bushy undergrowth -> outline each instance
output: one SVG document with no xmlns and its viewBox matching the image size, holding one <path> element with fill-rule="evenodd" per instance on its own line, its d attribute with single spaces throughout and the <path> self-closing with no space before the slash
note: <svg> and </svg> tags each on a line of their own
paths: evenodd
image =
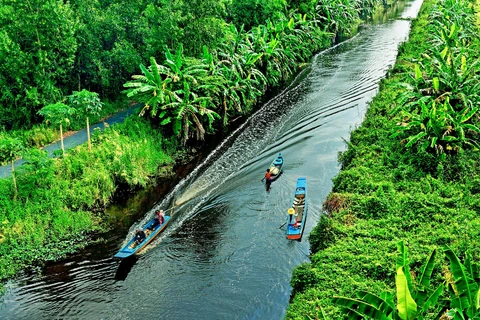
<svg viewBox="0 0 480 320">
<path fill-rule="evenodd" d="M 109 202 L 119 184 L 127 185 L 133 188 L 144 187 L 157 176 L 159 166 L 172 164 L 172 156 L 164 152 L 164 140 L 158 130 L 153 129 L 150 123 L 140 118 L 130 117 L 124 123 L 108 128 L 101 134 L 95 134 L 92 140 L 92 151 L 88 153 L 87 146 L 83 145 L 67 151 L 66 155 L 58 159 L 51 159 L 41 150 L 32 151 L 26 158 L 27 163 L 16 171 L 18 190 L 17 200 L 15 202 L 12 179 L 0 179 L 0 266 L 0 280 L 11 276 L 21 268 L 36 261 L 55 259 L 77 249 L 84 244 L 87 235 L 93 231 L 109 227 L 102 224 L 102 213 L 92 213 L 104 208 Z M 175 147 L 169 146 L 170 151 Z"/>
<path fill-rule="evenodd" d="M 475 150 L 440 156 L 422 149 L 412 148 L 406 149 L 404 144 L 390 137 L 397 125 L 390 111 L 395 107 L 394 102 L 402 91 L 396 84 L 401 81 L 401 73 L 412 68 L 408 61 L 420 59 L 425 47 L 425 29 L 433 1 L 425 1 L 419 16 L 413 25 L 409 41 L 401 46 L 397 63 L 386 80 L 382 82 L 380 91 L 370 104 L 364 123 L 351 133 L 348 149 L 340 155 L 341 171 L 334 179 L 333 191 L 324 203 L 324 209 L 328 212 L 310 234 L 309 239 L 311 246 L 311 264 L 304 264 L 295 269 L 291 282 L 293 289 L 292 300 L 286 315 L 286 319 L 341 319 L 346 318 L 332 302 L 334 296 L 354 297 L 361 290 L 379 294 L 383 292 L 395 290 L 395 255 L 398 241 L 405 241 L 409 249 L 412 275 L 417 274 L 422 263 L 433 249 L 448 245 L 463 259 L 468 251 L 478 264 L 480 256 L 480 215 L 479 176 L 480 155 Z M 438 256 L 433 275 L 438 283 L 444 279 L 446 262 L 444 256 Z"/>
</svg>

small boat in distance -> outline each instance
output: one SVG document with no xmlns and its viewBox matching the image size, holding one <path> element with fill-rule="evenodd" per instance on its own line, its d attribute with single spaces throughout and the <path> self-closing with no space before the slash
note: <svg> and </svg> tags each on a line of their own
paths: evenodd
<svg viewBox="0 0 480 320">
<path fill-rule="evenodd" d="M 298 240 L 300 241 L 302 237 L 307 216 L 307 201 L 306 197 L 307 189 L 306 178 L 302 177 L 297 179 L 294 195 L 292 201 L 292 206 L 288 209 L 286 234 L 286 238 L 290 240 Z"/>
<path fill-rule="evenodd" d="M 138 253 L 160 233 L 164 230 L 171 218 L 171 216 L 165 216 L 163 224 L 155 224 L 159 221 L 155 218 L 149 220 L 141 229 L 144 233 L 145 236 L 141 242 L 137 241 L 135 234 L 132 238 L 125 246 L 114 255 L 115 258 L 124 259 Z"/>
<path fill-rule="evenodd" d="M 275 159 L 272 162 L 269 167 L 271 178 L 269 182 L 271 182 L 275 180 L 280 176 L 283 171 L 283 167 L 284 161 L 283 157 L 281 153 L 279 153 Z"/>
</svg>

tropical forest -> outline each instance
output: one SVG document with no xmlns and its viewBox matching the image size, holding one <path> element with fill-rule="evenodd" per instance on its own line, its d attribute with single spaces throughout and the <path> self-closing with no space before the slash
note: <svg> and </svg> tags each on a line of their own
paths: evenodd
<svg viewBox="0 0 480 320">
<path fill-rule="evenodd" d="M 474 0 L 50 0 L 0 0 L 0 319 L 420 319 L 480 319 L 480 1 Z"/>
</svg>

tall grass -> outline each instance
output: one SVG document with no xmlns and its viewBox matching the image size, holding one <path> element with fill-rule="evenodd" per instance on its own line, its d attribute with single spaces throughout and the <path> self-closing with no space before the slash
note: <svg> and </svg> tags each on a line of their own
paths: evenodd
<svg viewBox="0 0 480 320">
<path fill-rule="evenodd" d="M 105 230 L 110 227 L 103 222 L 102 213 L 94 213 L 106 207 L 119 184 L 126 185 L 133 189 L 148 186 L 157 176 L 157 171 L 160 166 L 171 165 L 173 161 L 172 154 L 167 154 L 164 150 L 164 139 L 159 131 L 154 129 L 150 123 L 137 117 L 131 117 L 122 124 L 109 127 L 102 133 L 94 134 L 92 152 L 88 152 L 86 146 L 80 146 L 68 151 L 66 156 L 56 159 L 49 159 L 44 151 L 36 150 L 26 157 L 27 163 L 18 169 L 17 180 L 19 186 L 17 201 L 13 200 L 13 184 L 11 179 L 0 179 L 0 257 L 0 280 L 14 275 L 19 269 L 38 261 L 57 258 L 75 250 L 85 244 L 87 235 L 96 230 Z M 167 143 L 171 151 L 172 141 Z"/>
</svg>

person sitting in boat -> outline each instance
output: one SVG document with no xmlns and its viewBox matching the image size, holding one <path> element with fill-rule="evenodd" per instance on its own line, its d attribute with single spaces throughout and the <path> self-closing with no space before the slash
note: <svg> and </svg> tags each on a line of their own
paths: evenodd
<svg viewBox="0 0 480 320">
<path fill-rule="evenodd" d="M 295 218 L 295 222 L 293 226 L 293 228 L 297 229 L 298 227 L 299 229 L 299 223 L 297 219 L 298 218 Z"/>
<path fill-rule="evenodd" d="M 137 230 L 135 235 L 135 239 L 137 243 L 138 244 L 139 244 L 144 241 L 146 237 L 145 233 L 142 229 L 138 229 L 140 230 Z"/>
<path fill-rule="evenodd" d="M 153 230 L 158 226 L 163 224 L 165 220 L 164 215 L 164 211 L 162 210 L 157 210 L 156 213 L 156 217 L 153 223 L 150 228 L 152 230 Z"/>
<path fill-rule="evenodd" d="M 156 212 L 158 224 L 161 225 L 164 223 L 165 219 L 164 211 L 163 210 L 159 210 Z"/>
</svg>

